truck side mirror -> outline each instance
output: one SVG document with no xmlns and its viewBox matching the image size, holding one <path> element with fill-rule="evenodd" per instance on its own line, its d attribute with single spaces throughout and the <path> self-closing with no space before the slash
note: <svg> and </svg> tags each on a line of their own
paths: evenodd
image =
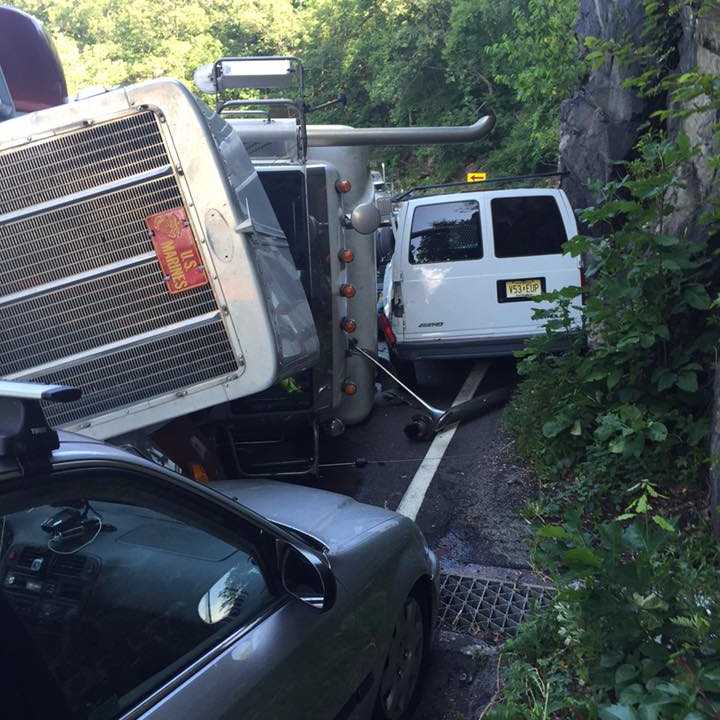
<svg viewBox="0 0 720 720">
<path fill-rule="evenodd" d="M 381 265 L 389 261 L 395 249 L 395 238 L 392 228 L 387 226 L 378 228 L 376 239 L 376 256 L 378 265 Z"/>
<path fill-rule="evenodd" d="M 377 230 L 381 223 L 381 217 L 380 212 L 374 204 L 370 203 L 364 203 L 355 207 L 350 216 L 350 223 L 353 229 L 362 234 L 372 234 Z"/>
</svg>

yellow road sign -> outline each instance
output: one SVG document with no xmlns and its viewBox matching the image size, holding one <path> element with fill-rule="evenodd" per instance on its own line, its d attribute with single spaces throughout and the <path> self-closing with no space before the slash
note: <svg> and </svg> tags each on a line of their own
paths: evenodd
<svg viewBox="0 0 720 720">
<path fill-rule="evenodd" d="M 487 172 L 468 172 L 466 178 L 467 183 L 483 182 L 487 180 Z"/>
</svg>

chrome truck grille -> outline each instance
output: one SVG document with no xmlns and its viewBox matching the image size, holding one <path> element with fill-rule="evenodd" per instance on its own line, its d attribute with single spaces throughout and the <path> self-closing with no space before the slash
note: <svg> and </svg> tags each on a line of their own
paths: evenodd
<svg viewBox="0 0 720 720">
<path fill-rule="evenodd" d="M 55 425 L 71 424 L 238 371 L 238 364 L 209 283 L 174 294 L 169 291 L 145 221 L 151 215 L 185 207 L 154 112 L 145 111 L 0 153 L 0 310 L 0 376 L 78 385 L 84 389 L 81 401 L 67 405 L 49 405 L 45 411 Z"/>
</svg>

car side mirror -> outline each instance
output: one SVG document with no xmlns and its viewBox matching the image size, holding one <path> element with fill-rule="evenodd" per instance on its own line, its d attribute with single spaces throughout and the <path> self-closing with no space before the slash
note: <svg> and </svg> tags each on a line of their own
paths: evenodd
<svg viewBox="0 0 720 720">
<path fill-rule="evenodd" d="M 336 596 L 336 583 L 335 578 L 327 563 L 323 558 L 311 551 L 284 542 L 280 542 L 279 554 L 281 579 L 283 586 L 288 593 L 303 603 L 318 611 L 325 612 L 333 606 Z"/>
<path fill-rule="evenodd" d="M 350 216 L 350 226 L 359 233 L 367 235 L 375 232 L 380 225 L 382 220 L 380 212 L 376 206 L 372 203 L 362 203 L 355 207 Z"/>
</svg>

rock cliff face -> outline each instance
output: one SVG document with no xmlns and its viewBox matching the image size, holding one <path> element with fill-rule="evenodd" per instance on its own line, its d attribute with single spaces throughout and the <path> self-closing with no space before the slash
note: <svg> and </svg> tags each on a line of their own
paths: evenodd
<svg viewBox="0 0 720 720">
<path fill-rule="evenodd" d="M 571 173 L 562 183 L 575 209 L 587 207 L 596 201 L 588 185 L 594 180 L 605 181 L 612 177 L 617 163 L 628 158 L 638 138 L 639 127 L 648 119 L 653 108 L 622 86 L 625 79 L 632 76 L 637 68 L 609 62 L 589 75 L 583 87 L 561 106 L 560 169 Z M 684 235 L 690 241 L 708 230 L 698 221 L 714 191 L 717 170 L 708 160 L 720 150 L 714 131 L 720 118 L 715 110 L 708 110 L 670 121 L 670 134 L 686 133 L 692 145 L 701 149 L 682 178 L 685 186 L 676 199 L 676 211 L 667 230 Z M 697 11 L 694 3 L 687 1 L 678 17 L 676 53 L 678 72 L 682 73 L 697 69 L 701 73 L 720 74 L 720 4 L 707 4 L 702 12 Z M 622 42 L 629 38 L 639 40 L 643 22 L 643 0 L 580 0 L 580 14 L 576 29 L 581 41 L 587 36 Z M 711 517 L 715 536 L 720 537 L 720 391 L 720 362 L 715 366 L 715 374 L 710 451 L 714 459 L 710 471 Z M 700 108 L 706 103 L 703 97 L 693 100 Z"/>
<path fill-rule="evenodd" d="M 679 209 L 674 219 L 675 230 L 689 226 L 691 235 L 693 231 L 693 219 L 708 200 L 717 170 L 713 169 L 708 161 L 711 155 L 718 152 L 718 144 L 712 130 L 718 121 L 717 112 L 707 111 L 695 114 L 671 124 L 672 133 L 684 132 L 689 138 L 691 143 L 701 148 L 701 154 L 695 158 L 689 171 L 683 179 L 687 187 L 680 200 Z M 679 45 L 679 57 L 678 72 L 685 72 L 696 69 L 700 72 L 720 75 L 720 6 L 698 14 L 688 7 L 684 7 L 681 15 L 682 35 Z M 701 106 L 707 101 L 703 96 L 695 101 Z"/>
<path fill-rule="evenodd" d="M 647 116 L 646 102 L 622 87 L 623 81 L 634 74 L 636 69 L 633 65 L 623 66 L 611 60 L 591 73 L 579 91 L 562 104 L 560 118 L 560 170 L 571 173 L 562 182 L 574 208 L 582 208 L 593 204 L 594 198 L 587 184 L 592 181 L 607 181 L 613 176 L 615 162 L 626 158 L 635 143 L 638 128 Z M 580 0 L 580 12 L 576 30 L 581 42 L 587 37 L 621 41 L 626 37 L 639 40 L 644 18 L 642 3 L 638 0 Z"/>
<path fill-rule="evenodd" d="M 600 68 L 591 72 L 581 89 L 561 106 L 560 169 L 571 174 L 562 182 L 574 207 L 581 208 L 592 204 L 596 200 L 588 186 L 591 181 L 605 181 L 613 177 L 617 163 L 628 158 L 638 138 L 638 131 L 653 109 L 647 102 L 623 87 L 623 81 L 637 73 L 637 66 L 608 61 Z M 642 0 L 580 0 L 580 11 L 576 29 L 581 42 L 587 37 L 596 37 L 621 43 L 628 39 L 640 42 L 644 18 Z M 677 49 L 678 71 L 684 72 L 697 67 L 700 71 L 720 73 L 720 8 L 698 14 L 688 3 L 679 17 L 680 29 Z M 694 210 L 705 200 L 713 171 L 701 157 L 695 164 L 692 175 L 688 180 L 688 192 L 682 203 L 685 209 L 678 217 L 678 224 L 686 223 Z M 671 128 L 674 133 L 681 129 L 697 144 L 709 151 L 713 145 L 712 126 L 716 121 L 715 113 L 705 113 L 692 116 Z"/>
</svg>

